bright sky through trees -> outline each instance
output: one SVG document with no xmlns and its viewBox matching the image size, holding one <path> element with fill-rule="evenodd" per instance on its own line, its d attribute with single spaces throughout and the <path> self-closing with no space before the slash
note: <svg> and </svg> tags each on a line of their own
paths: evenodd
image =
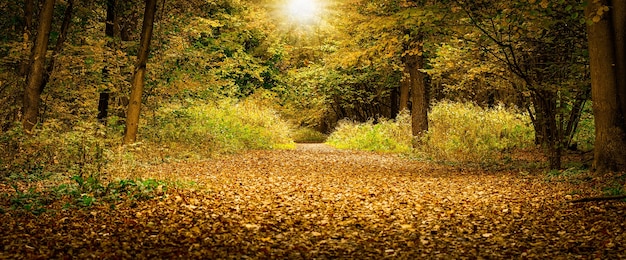
<svg viewBox="0 0 626 260">
<path fill-rule="evenodd" d="M 319 17 L 321 11 L 321 7 L 319 2 L 315 0 L 288 0 L 286 7 L 286 11 L 291 18 L 301 23 L 312 23 L 315 19 Z"/>
</svg>

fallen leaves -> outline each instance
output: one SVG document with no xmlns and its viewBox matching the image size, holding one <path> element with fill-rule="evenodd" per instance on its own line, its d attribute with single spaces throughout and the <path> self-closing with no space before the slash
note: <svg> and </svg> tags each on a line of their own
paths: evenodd
<svg viewBox="0 0 626 260">
<path fill-rule="evenodd" d="M 181 188 L 169 190 L 163 198 L 137 202 L 135 206 L 121 206 L 114 210 L 104 207 L 97 207 L 86 210 L 61 210 L 48 212 L 38 217 L 24 216 L 8 211 L 0 216 L 0 243 L 3 247 L 0 258 L 62 258 L 68 256 L 83 258 L 382 258 L 506 258 L 517 257 L 540 258 L 626 258 L 626 204 L 622 202 L 602 202 L 591 204 L 573 204 L 566 201 L 572 188 L 568 183 L 547 183 L 541 178 L 511 173 L 463 172 L 406 160 L 391 155 L 327 150 L 312 151 L 255 151 L 199 163 L 162 165 L 144 174 L 158 173 L 160 177 L 172 180 L 193 181 L 196 189 Z"/>
</svg>

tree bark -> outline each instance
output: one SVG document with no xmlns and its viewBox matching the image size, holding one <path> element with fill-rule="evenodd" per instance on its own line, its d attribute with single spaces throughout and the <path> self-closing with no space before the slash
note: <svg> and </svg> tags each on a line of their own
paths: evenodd
<svg viewBox="0 0 626 260">
<path fill-rule="evenodd" d="M 400 87 L 400 94 L 399 109 L 400 111 L 407 110 L 410 108 L 408 106 L 409 102 L 409 94 L 411 86 L 411 79 L 408 72 L 408 67 L 405 71 Z"/>
<path fill-rule="evenodd" d="M 146 70 L 146 65 L 148 58 L 153 29 L 154 20 L 157 6 L 157 0 L 146 0 L 146 3 L 140 43 L 140 49 L 138 55 L 133 77 L 131 84 L 131 90 L 130 101 L 127 112 L 126 128 L 126 132 L 123 140 L 125 144 L 130 144 L 136 142 L 138 129 L 138 124 L 140 115 L 140 111 L 142 99 L 142 95 Z"/>
<path fill-rule="evenodd" d="M 106 46 L 110 48 L 115 48 L 115 43 L 114 45 L 115 38 L 119 37 L 117 8 L 117 0 L 107 0 L 106 7 L 106 14 L 105 35 L 108 41 Z M 105 89 L 100 92 L 99 96 L 98 113 L 97 117 L 98 121 L 104 125 L 108 124 L 107 123 L 108 111 L 108 107 L 110 96 L 110 89 Z M 105 82 L 109 80 L 110 76 L 109 73 L 109 69 L 107 65 L 105 65 L 102 70 L 102 77 Z M 105 57 L 106 60 L 110 57 Z"/>
<path fill-rule="evenodd" d="M 60 33 L 55 46 L 52 53 L 50 60 L 46 68 L 42 82 L 40 86 L 40 93 L 42 93 L 46 86 L 54 69 L 55 64 L 57 55 L 59 54 L 62 49 L 63 45 L 67 38 L 68 31 L 71 24 L 71 20 L 73 15 L 74 0 L 68 0 L 67 5 L 65 11 Z"/>
<path fill-rule="evenodd" d="M 34 10 L 34 0 L 24 0 L 24 18 L 23 39 L 24 49 L 29 49 L 31 39 L 33 22 Z M 30 59 L 25 59 L 22 63 L 20 67 L 20 75 L 26 76 L 30 65 Z"/>
<path fill-rule="evenodd" d="M 424 73 L 419 70 L 423 67 L 423 57 L 420 55 L 411 55 L 406 59 L 410 77 L 412 108 L 411 106 L 412 135 L 415 137 L 421 136 L 424 132 L 428 131 L 428 112 L 429 104 L 428 93 Z"/>
<path fill-rule="evenodd" d="M 105 35 L 112 38 L 118 35 L 119 35 L 119 33 L 117 21 L 117 11 L 116 13 L 117 5 L 117 0 L 107 0 L 106 19 L 105 31 Z"/>
<path fill-rule="evenodd" d="M 32 55 L 29 72 L 27 78 L 23 100 L 23 114 L 22 125 L 27 132 L 31 131 L 37 123 L 39 115 L 40 95 L 41 95 L 40 88 L 42 82 L 44 78 L 45 68 L 45 62 L 54 11 L 55 0 L 45 0 L 41 11 L 39 23 L 37 31 L 37 36 L 32 51 Z"/>
<path fill-rule="evenodd" d="M 624 37 L 626 33 L 624 13 L 625 2 L 621 0 L 603 0 L 598 2 L 591 1 L 585 10 L 587 17 L 593 17 L 600 6 L 610 6 L 609 12 L 603 15 L 601 20 L 588 25 L 588 34 L 592 89 L 593 110 L 595 119 L 596 135 L 594 151 L 594 168 L 599 172 L 626 170 L 626 136 L 625 103 L 624 98 L 626 91 L 623 80 L 626 74 L 626 69 L 624 63 L 624 53 L 626 46 L 624 46 Z"/>
</svg>

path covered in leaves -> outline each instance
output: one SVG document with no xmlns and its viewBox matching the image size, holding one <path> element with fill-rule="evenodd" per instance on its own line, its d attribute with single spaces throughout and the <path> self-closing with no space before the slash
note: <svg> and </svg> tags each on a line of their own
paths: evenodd
<svg viewBox="0 0 626 260">
<path fill-rule="evenodd" d="M 259 151 L 191 164 L 171 164 L 154 167 L 143 177 L 178 178 L 183 182 L 194 181 L 194 188 L 170 189 L 162 198 L 121 205 L 114 210 L 104 207 L 47 212 L 37 217 L 16 215 L 9 212 L 0 215 L 0 258 L 62 258 L 66 256 L 107 259 L 130 258 L 201 258 L 208 259 L 235 258 L 376 259 L 499 258 L 626 259 L 626 202 L 568 203 L 588 192 L 584 185 L 570 182 L 546 181 L 545 176 L 508 172 L 463 171 L 404 159 L 391 155 L 333 150 L 322 146 L 305 146 L 293 151 Z"/>
</svg>

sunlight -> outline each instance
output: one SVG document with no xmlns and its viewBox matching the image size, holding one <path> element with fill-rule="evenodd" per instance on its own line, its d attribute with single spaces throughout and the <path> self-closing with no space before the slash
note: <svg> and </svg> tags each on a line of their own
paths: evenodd
<svg viewBox="0 0 626 260">
<path fill-rule="evenodd" d="M 315 0 L 288 0 L 286 7 L 286 11 L 291 18 L 301 23 L 310 23 L 319 17 L 322 9 L 319 3 Z"/>
</svg>

